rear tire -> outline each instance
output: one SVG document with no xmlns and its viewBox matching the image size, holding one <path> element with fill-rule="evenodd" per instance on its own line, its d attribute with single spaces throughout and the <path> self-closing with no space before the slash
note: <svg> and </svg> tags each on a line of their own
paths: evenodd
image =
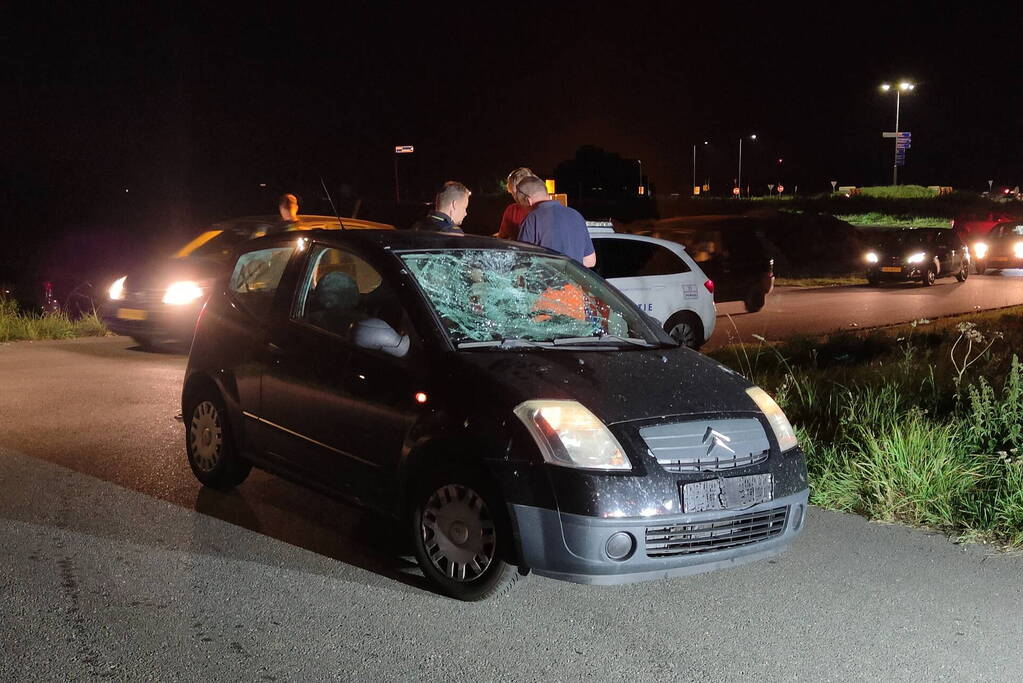
<svg viewBox="0 0 1023 683">
<path fill-rule="evenodd" d="M 239 455 L 224 404 L 216 390 L 205 388 L 198 391 L 186 401 L 183 412 L 188 462 L 196 478 L 203 484 L 210 487 L 224 490 L 232 488 L 245 480 L 251 470 L 251 464 Z"/>
<path fill-rule="evenodd" d="M 443 471 L 437 473 L 412 492 L 409 521 L 416 558 L 427 580 L 447 596 L 465 601 L 477 601 L 504 595 L 520 577 L 517 567 L 509 562 L 512 539 L 510 527 L 505 518 L 503 501 L 486 479 L 469 471 Z"/>
<path fill-rule="evenodd" d="M 937 274 L 933 268 L 929 267 L 921 279 L 922 284 L 928 287 L 934 285 L 936 281 Z"/>
<path fill-rule="evenodd" d="M 760 311 L 764 307 L 766 300 L 766 293 L 761 289 L 752 288 L 746 295 L 744 299 L 745 310 L 748 312 L 753 313 Z"/>
<path fill-rule="evenodd" d="M 969 271 L 968 264 L 964 263 L 956 274 L 956 278 L 958 282 L 963 282 L 967 280 L 969 275 Z"/>
<path fill-rule="evenodd" d="M 664 325 L 664 331 L 678 343 L 694 350 L 698 350 L 705 340 L 702 323 L 696 315 L 687 311 L 674 314 Z"/>
</svg>

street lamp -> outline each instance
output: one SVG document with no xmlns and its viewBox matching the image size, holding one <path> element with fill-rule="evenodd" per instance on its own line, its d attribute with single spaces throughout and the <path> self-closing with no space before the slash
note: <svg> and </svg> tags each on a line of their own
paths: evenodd
<svg viewBox="0 0 1023 683">
<path fill-rule="evenodd" d="M 641 195 L 643 194 L 643 183 L 642 162 L 639 158 L 637 160 L 639 171 L 639 177 L 638 194 Z"/>
<path fill-rule="evenodd" d="M 883 83 L 880 87 L 881 91 L 886 93 L 895 89 L 896 97 L 896 116 L 895 120 L 896 160 L 893 166 L 893 185 L 897 185 L 898 153 L 898 133 L 900 132 L 899 125 L 900 101 L 902 92 L 909 92 L 915 89 L 915 84 L 907 81 L 901 81 L 895 86 L 888 83 Z"/>
<path fill-rule="evenodd" d="M 693 191 L 695 195 L 695 189 L 697 185 L 696 162 L 696 154 L 697 146 L 694 142 L 693 147 Z M 710 143 L 704 140 L 703 145 L 707 145 Z"/>
<path fill-rule="evenodd" d="M 737 186 L 739 189 L 739 195 L 741 198 L 741 180 L 742 158 L 742 146 L 743 138 L 739 137 L 739 144 L 738 168 L 737 177 Z M 756 140 L 758 135 L 753 134 L 749 136 L 751 140 Z"/>
</svg>

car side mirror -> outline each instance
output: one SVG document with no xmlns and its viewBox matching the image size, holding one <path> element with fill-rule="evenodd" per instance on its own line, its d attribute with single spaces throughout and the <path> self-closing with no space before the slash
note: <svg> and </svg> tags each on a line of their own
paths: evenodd
<svg viewBox="0 0 1023 683">
<path fill-rule="evenodd" d="M 353 337 L 354 344 L 361 348 L 382 352 L 400 358 L 406 355 L 410 346 L 410 339 L 408 335 L 401 335 L 386 322 L 376 317 L 358 322 L 354 330 Z"/>
</svg>

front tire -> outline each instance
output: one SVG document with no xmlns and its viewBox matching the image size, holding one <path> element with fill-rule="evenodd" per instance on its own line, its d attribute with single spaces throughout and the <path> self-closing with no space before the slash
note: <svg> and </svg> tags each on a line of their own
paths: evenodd
<svg viewBox="0 0 1023 683">
<path fill-rule="evenodd" d="M 924 275 L 922 276 L 921 281 L 923 285 L 928 287 L 934 285 L 936 281 L 937 274 L 933 268 L 928 268 Z"/>
<path fill-rule="evenodd" d="M 969 275 L 969 268 L 967 263 L 964 263 L 956 274 L 956 278 L 958 282 L 963 282 L 967 280 Z"/>
<path fill-rule="evenodd" d="M 687 312 L 682 312 L 674 315 L 664 324 L 664 331 L 678 343 L 697 351 L 704 342 L 702 325 L 694 314 Z"/>
<path fill-rule="evenodd" d="M 204 485 L 219 489 L 230 489 L 244 481 L 251 470 L 251 464 L 240 456 L 235 443 L 224 404 L 219 395 L 213 389 L 203 389 L 187 402 L 183 412 L 185 426 L 186 450 L 189 464 L 196 478 Z"/>
<path fill-rule="evenodd" d="M 517 568 L 508 562 L 511 539 L 510 528 L 503 516 L 503 501 L 482 477 L 452 472 L 432 477 L 427 484 L 418 488 L 413 494 L 410 519 L 415 555 L 426 578 L 444 594 L 463 601 L 478 601 L 505 594 L 520 577 Z"/>
<path fill-rule="evenodd" d="M 983 260 L 979 260 L 975 262 L 975 271 L 977 275 L 984 275 L 986 270 L 986 264 Z"/>
</svg>

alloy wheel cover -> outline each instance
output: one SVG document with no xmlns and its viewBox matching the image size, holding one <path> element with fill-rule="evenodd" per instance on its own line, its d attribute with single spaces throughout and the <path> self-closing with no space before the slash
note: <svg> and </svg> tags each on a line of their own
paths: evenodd
<svg viewBox="0 0 1023 683">
<path fill-rule="evenodd" d="M 484 574 L 495 559 L 496 551 L 496 528 L 488 507 L 480 495 L 469 487 L 458 484 L 447 484 L 434 491 L 426 502 L 422 511 L 421 530 L 424 548 L 432 566 L 439 572 L 449 579 L 464 583 L 472 582 Z"/>
<path fill-rule="evenodd" d="M 220 459 L 223 443 L 223 434 L 219 413 L 215 405 L 209 401 L 203 401 L 194 409 L 191 422 L 189 436 L 193 460 L 198 468 L 205 472 L 210 472 L 215 469 Z"/>
</svg>

